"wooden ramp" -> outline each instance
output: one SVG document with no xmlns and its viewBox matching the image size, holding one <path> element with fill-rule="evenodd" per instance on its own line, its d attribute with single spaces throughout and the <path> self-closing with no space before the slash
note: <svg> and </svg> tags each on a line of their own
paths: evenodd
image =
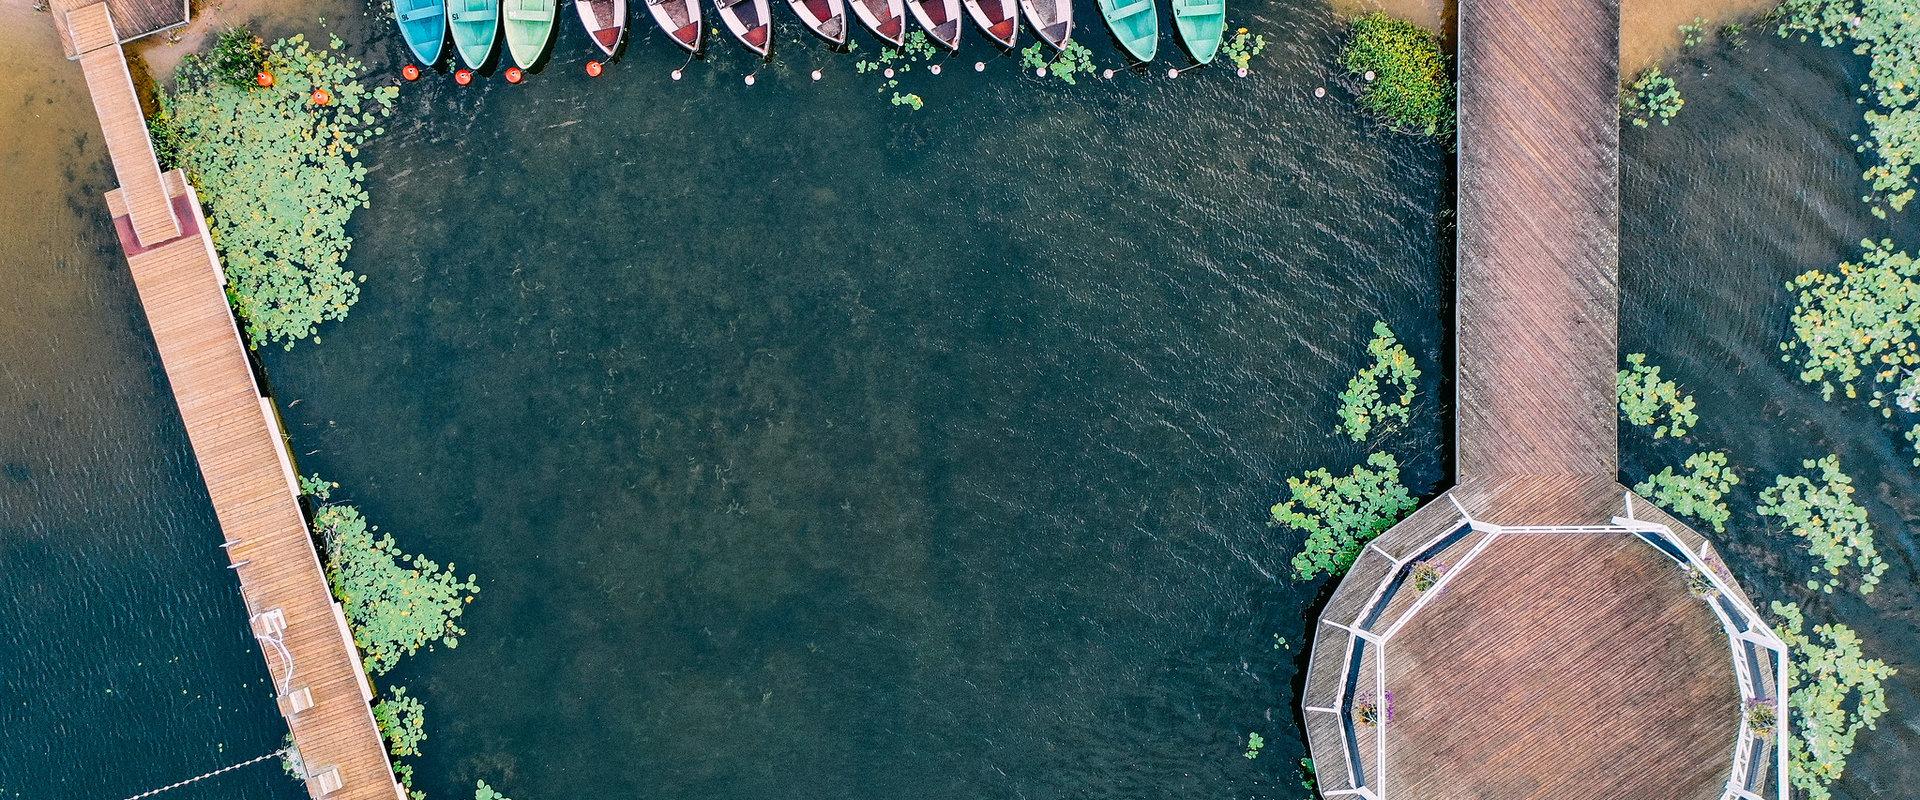
<svg viewBox="0 0 1920 800">
<path fill-rule="evenodd" d="M 1618 0 L 1460 0 L 1458 19 L 1458 274 L 1456 290 L 1456 486 L 1372 542 L 1336 587 L 1315 628 L 1301 706 L 1322 796 L 1374 800 L 1787 800 L 1784 724 L 1771 733 L 1750 729 L 1742 713 L 1747 703 L 1768 702 L 1785 721 L 1784 649 L 1702 536 L 1617 483 Z M 1413 581 L 1423 563 L 1442 576 L 1426 590 Z"/>
<path fill-rule="evenodd" d="M 334 603 L 299 504 L 295 476 L 272 401 L 261 394 L 246 349 L 225 297 L 224 279 L 196 197 L 180 171 L 159 173 L 107 4 L 98 3 L 66 13 L 64 27 L 77 47 L 120 186 L 106 198 L 158 351 L 224 536 L 227 550 L 292 736 L 306 767 L 311 796 L 339 800 L 403 800 L 369 706 L 371 693 L 340 608 Z"/>
</svg>

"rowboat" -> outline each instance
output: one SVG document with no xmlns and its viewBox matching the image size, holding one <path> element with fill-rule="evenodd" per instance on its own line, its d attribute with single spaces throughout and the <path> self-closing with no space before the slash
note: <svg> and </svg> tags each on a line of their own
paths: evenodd
<svg viewBox="0 0 1920 800">
<path fill-rule="evenodd" d="M 509 53 L 517 66 L 523 69 L 531 68 L 544 55 L 556 26 L 557 16 L 557 0 L 503 0 L 504 31 Z"/>
<path fill-rule="evenodd" d="M 847 35 L 846 15 L 843 0 L 788 0 L 788 5 L 810 30 L 833 44 L 840 45 L 845 43 Z"/>
<path fill-rule="evenodd" d="M 876 33 L 882 39 L 896 46 L 903 44 L 905 31 L 905 13 L 903 0 L 850 0 L 855 13 L 865 25 Z"/>
<path fill-rule="evenodd" d="M 614 56 L 623 35 L 627 13 L 626 0 L 574 0 L 574 6 L 583 26 L 596 45 L 609 57 Z"/>
<path fill-rule="evenodd" d="M 1013 48 L 1017 37 L 1018 27 L 1018 10 L 1015 0 L 963 0 L 963 5 L 976 24 L 992 39 L 1004 47 Z"/>
<path fill-rule="evenodd" d="M 1171 0 L 1179 36 L 1196 62 L 1202 64 L 1210 63 L 1215 57 L 1221 44 L 1225 29 L 1225 9 L 1224 0 Z"/>
<path fill-rule="evenodd" d="M 499 0 L 448 0 L 448 17 L 452 38 L 461 60 L 469 68 L 478 69 L 491 58 L 497 39 L 500 26 Z"/>
<path fill-rule="evenodd" d="M 1096 0 L 1107 24 L 1124 49 L 1136 59 L 1143 62 L 1153 60 L 1156 55 L 1159 31 L 1157 6 L 1154 0 Z"/>
<path fill-rule="evenodd" d="M 960 42 L 961 11 L 960 0 L 905 0 L 906 4 L 921 27 L 925 29 L 933 40 L 952 50 L 957 50 Z"/>
<path fill-rule="evenodd" d="M 424 65 L 433 65 L 441 58 L 447 34 L 447 10 L 444 0 L 394 0 L 393 11 L 403 39 L 414 58 Z"/>
<path fill-rule="evenodd" d="M 752 51 L 763 57 L 767 55 L 771 44 L 770 14 L 767 0 L 714 0 L 719 15 L 729 31 Z"/>
<path fill-rule="evenodd" d="M 1072 27 L 1072 8 L 1070 0 L 1020 0 L 1020 4 L 1027 18 L 1037 31 L 1040 38 L 1056 49 L 1063 49 L 1071 37 Z"/>
<path fill-rule="evenodd" d="M 698 52 L 702 38 L 702 17 L 698 0 L 643 0 L 648 11 L 657 24 L 677 45 L 690 52 Z"/>
</svg>

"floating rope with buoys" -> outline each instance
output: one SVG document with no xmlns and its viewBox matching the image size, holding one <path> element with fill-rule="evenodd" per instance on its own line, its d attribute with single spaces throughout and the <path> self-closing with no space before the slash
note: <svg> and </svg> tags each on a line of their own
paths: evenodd
<svg viewBox="0 0 1920 800">
<path fill-rule="evenodd" d="M 261 756 L 231 765 L 126 798 L 126 800 L 141 800 L 239 769 L 289 753 L 293 748 L 287 747 Z"/>
</svg>

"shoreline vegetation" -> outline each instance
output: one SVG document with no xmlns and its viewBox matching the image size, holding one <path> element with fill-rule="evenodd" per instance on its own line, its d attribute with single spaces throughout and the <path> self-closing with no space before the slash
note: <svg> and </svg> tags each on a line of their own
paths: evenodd
<svg viewBox="0 0 1920 800">
<path fill-rule="evenodd" d="M 1349 75 L 1360 80 L 1358 98 L 1361 106 L 1389 130 L 1451 141 L 1454 131 L 1455 99 L 1452 58 L 1442 50 L 1438 35 L 1413 23 L 1376 11 L 1350 20 L 1340 62 Z"/>
</svg>

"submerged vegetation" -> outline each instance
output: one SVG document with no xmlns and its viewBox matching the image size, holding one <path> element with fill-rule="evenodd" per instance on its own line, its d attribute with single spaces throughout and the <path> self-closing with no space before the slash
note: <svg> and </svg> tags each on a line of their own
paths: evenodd
<svg viewBox="0 0 1920 800">
<path fill-rule="evenodd" d="M 1879 718 L 1887 711 L 1883 682 L 1896 673 L 1881 660 L 1868 658 L 1862 653 L 1860 637 L 1848 626 L 1837 624 L 1818 625 L 1808 631 L 1800 608 L 1796 604 L 1775 602 L 1771 609 L 1781 619 L 1776 627 L 1791 656 L 1789 708 L 1793 735 L 1789 752 L 1791 783 L 1808 800 L 1830 800 L 1830 785 L 1842 776 L 1860 731 L 1874 729 Z"/>
<path fill-rule="evenodd" d="M 259 41 L 244 31 L 229 31 L 210 54 L 189 56 L 179 69 L 176 87 L 161 100 L 153 137 L 167 165 L 183 167 L 207 209 L 210 230 L 228 279 L 228 297 L 242 321 L 251 346 L 315 337 L 320 322 L 342 318 L 357 300 L 361 278 L 343 267 L 352 240 L 345 232 L 349 218 L 369 201 L 362 187 L 366 169 L 357 160 L 360 146 L 384 132 L 379 121 L 389 114 L 397 88 L 368 86 L 359 79 L 361 63 L 338 53 L 343 43 L 335 37 L 327 48 L 314 48 L 299 35 L 251 50 L 246 43 Z M 250 64 L 271 77 L 271 86 L 254 85 Z"/>
<path fill-rule="evenodd" d="M 1454 130 L 1454 90 L 1451 61 L 1441 48 L 1437 35 L 1410 22 L 1374 12 L 1353 19 L 1340 63 L 1351 74 L 1366 82 L 1359 96 L 1361 105 L 1395 131 L 1439 137 L 1451 137 Z"/>
<path fill-rule="evenodd" d="M 1291 559 L 1296 578 L 1305 580 L 1321 575 L 1341 575 L 1350 567 L 1366 543 L 1381 534 L 1417 505 L 1409 490 L 1400 482 L 1398 459 L 1387 453 L 1375 453 L 1346 475 L 1335 476 L 1323 467 L 1287 480 L 1288 498 L 1270 508 L 1272 525 L 1287 527 L 1304 534 L 1303 549 Z"/>
<path fill-rule="evenodd" d="M 1915 195 L 1913 169 L 1920 160 L 1920 13 L 1916 13 L 1911 0 L 1784 0 L 1778 10 L 1778 34 L 1806 40 L 1815 38 L 1828 47 L 1851 41 L 1855 53 L 1870 57 L 1869 84 L 1862 87 L 1868 108 L 1864 113 L 1869 142 L 1859 145 L 1859 152 L 1872 152 L 1877 161 L 1862 174 L 1872 190 L 1864 199 L 1877 217 L 1885 217 L 1887 210 L 1902 211 Z"/>
<path fill-rule="evenodd" d="M 1841 471 L 1837 457 L 1831 455 L 1821 459 L 1802 462 L 1805 469 L 1818 470 L 1818 480 L 1803 476 L 1779 476 L 1774 485 L 1761 492 L 1758 514 L 1779 518 L 1792 534 L 1805 540 L 1811 554 L 1821 561 L 1816 570 L 1824 576 L 1808 581 L 1807 588 L 1830 593 L 1839 587 L 1842 569 L 1852 565 L 1860 571 L 1858 592 L 1871 595 L 1888 565 L 1879 557 L 1875 543 L 1875 534 L 1865 509 L 1852 500 L 1854 489 L 1851 478 Z"/>
<path fill-rule="evenodd" d="M 1648 127 L 1650 123 L 1657 122 L 1662 126 L 1669 125 L 1685 105 L 1675 82 L 1656 65 L 1643 71 L 1622 91 L 1621 104 L 1622 112 L 1635 127 Z"/>
<path fill-rule="evenodd" d="M 1372 362 L 1353 377 L 1339 397 L 1341 428 L 1353 441 L 1364 441 L 1376 428 L 1383 429 L 1408 421 L 1415 392 L 1415 381 L 1421 375 L 1411 355 L 1384 321 L 1377 321 L 1373 328 L 1374 337 L 1367 346 Z M 1386 394 L 1396 394 L 1392 400 L 1385 399 Z"/>
<path fill-rule="evenodd" d="M 1677 382 L 1660 379 L 1661 367 L 1647 365 L 1644 352 L 1626 355 L 1627 368 L 1618 371 L 1616 379 L 1618 402 L 1622 415 L 1633 425 L 1654 428 L 1654 438 L 1681 437 L 1698 422 L 1694 398 L 1681 390 Z"/>
<path fill-rule="evenodd" d="M 1634 487 L 1635 491 L 1652 499 L 1666 510 L 1707 522 L 1717 532 L 1724 532 L 1732 513 L 1722 499 L 1740 479 L 1728 466 L 1728 456 L 1724 451 L 1696 452 L 1682 464 L 1685 471 L 1677 473 L 1670 465 Z"/>
</svg>

